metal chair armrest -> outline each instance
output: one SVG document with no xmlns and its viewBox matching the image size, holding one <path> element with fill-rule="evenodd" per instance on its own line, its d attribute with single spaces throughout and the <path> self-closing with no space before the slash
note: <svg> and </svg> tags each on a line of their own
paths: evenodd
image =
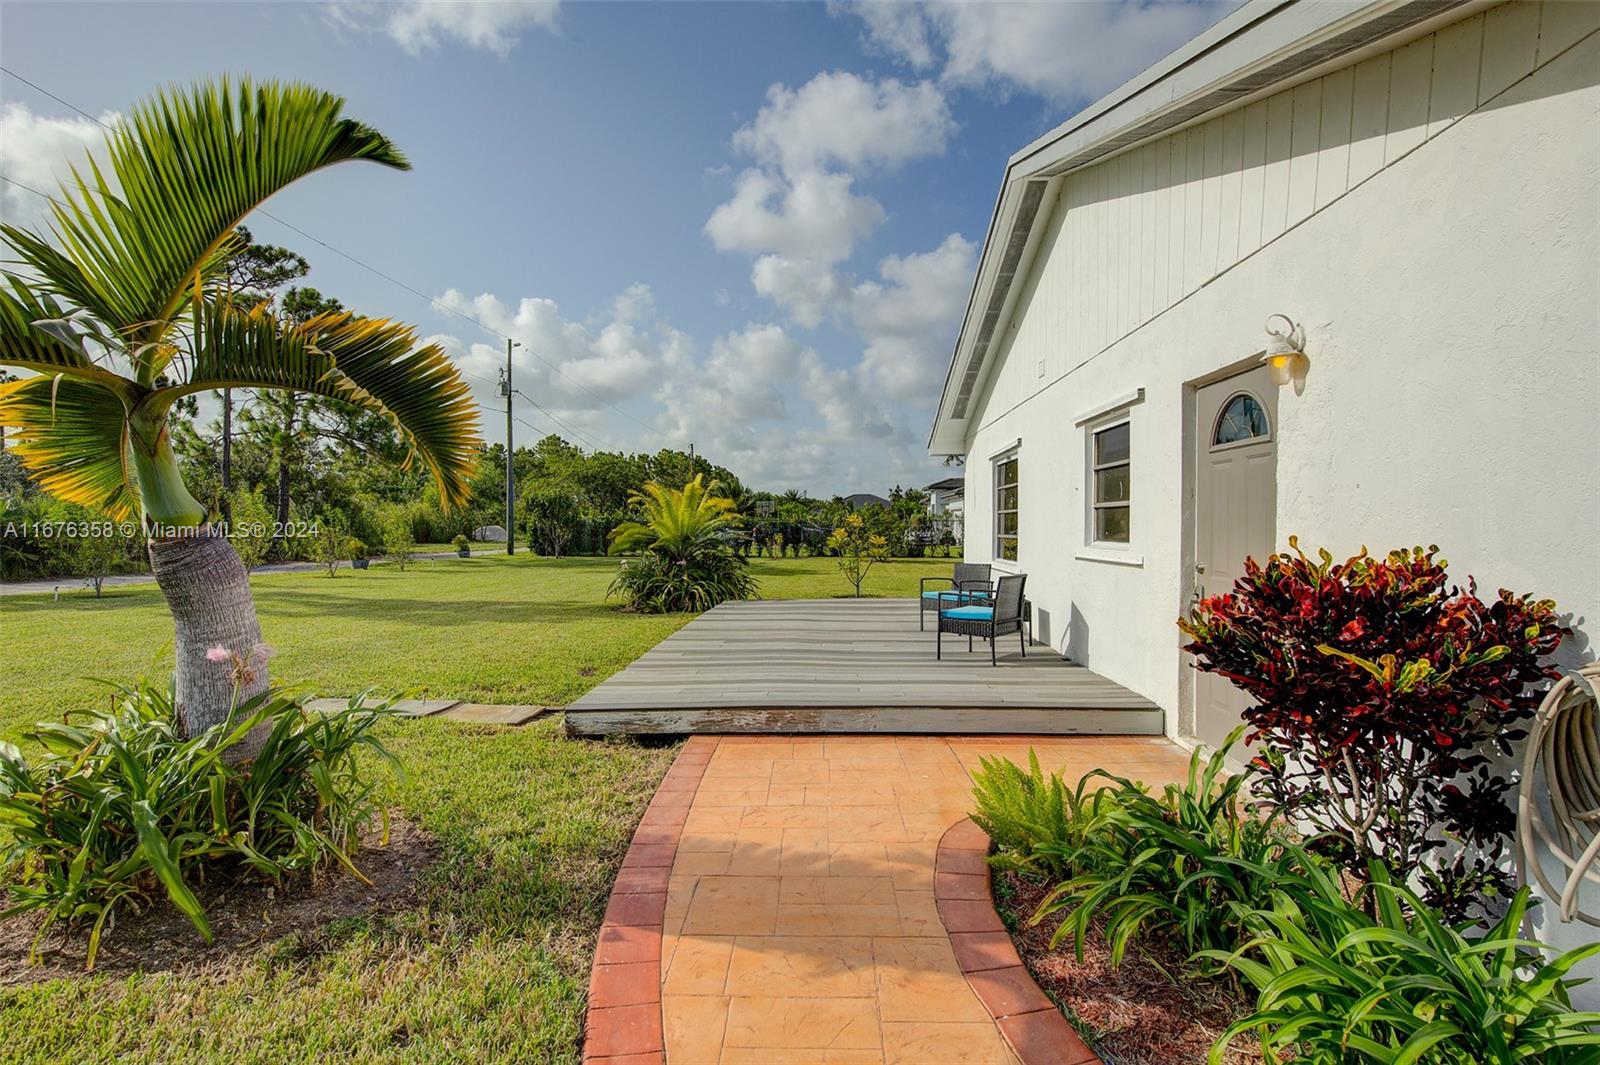
<svg viewBox="0 0 1600 1065">
<path fill-rule="evenodd" d="M 941 581 L 955 586 L 955 582 L 952 577 L 936 576 L 926 576 L 920 579 L 919 591 L 926 591 L 926 584 L 930 581 Z"/>
</svg>

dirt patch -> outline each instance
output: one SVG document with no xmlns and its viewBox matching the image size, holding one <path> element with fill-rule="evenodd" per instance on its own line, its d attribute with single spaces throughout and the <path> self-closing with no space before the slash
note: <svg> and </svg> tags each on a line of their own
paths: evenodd
<svg viewBox="0 0 1600 1065">
<path fill-rule="evenodd" d="M 200 893 L 214 937 L 210 946 L 203 942 L 187 918 L 162 897 L 140 913 L 125 902 L 116 912 L 116 924 L 103 934 L 94 973 L 115 976 L 138 972 L 203 969 L 232 963 L 260 946 L 293 934 L 313 936 L 330 922 L 342 918 L 375 916 L 404 909 L 412 899 L 420 873 L 438 858 L 438 846 L 433 837 L 402 817 L 392 816 L 389 844 L 379 847 L 375 830 L 355 857 L 355 864 L 372 883 L 366 884 L 339 865 L 325 871 L 317 882 L 277 888 L 250 880 L 225 888 L 214 883 Z M 65 934 L 53 929 L 42 944 L 38 963 L 29 965 L 29 955 L 41 918 L 36 914 L 23 914 L 0 923 L 0 987 L 84 975 L 87 929 Z"/>
<path fill-rule="evenodd" d="M 1069 938 L 1055 951 L 1048 944 L 1056 924 L 1047 922 L 1031 929 L 1025 923 L 1048 892 L 1047 887 L 1009 872 L 995 872 L 996 905 L 1010 928 L 1022 959 L 1041 987 L 1057 1001 L 1107 1065 L 1190 1065 L 1205 1061 L 1214 1041 L 1235 1020 L 1249 1012 L 1248 1001 L 1226 981 L 1200 978 L 1185 970 L 1183 951 L 1131 944 L 1120 967 L 1111 967 L 1109 946 L 1097 931 L 1091 931 L 1082 962 L 1078 962 Z M 1243 1065 L 1260 1060 L 1259 1044 L 1245 1035 L 1234 1041 L 1223 1060 L 1229 1065 Z"/>
</svg>

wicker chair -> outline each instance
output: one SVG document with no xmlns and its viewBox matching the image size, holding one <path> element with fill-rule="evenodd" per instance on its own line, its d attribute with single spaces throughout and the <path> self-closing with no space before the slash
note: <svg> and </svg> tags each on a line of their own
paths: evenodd
<svg viewBox="0 0 1600 1065">
<path fill-rule="evenodd" d="M 936 639 L 936 659 L 942 659 L 942 636 L 944 632 L 968 635 L 970 651 L 974 636 L 986 638 L 991 646 L 991 665 L 997 665 L 996 637 L 1016 631 L 1022 656 L 1026 657 L 1026 640 L 1023 633 L 1025 575 L 1000 576 L 991 605 L 963 605 L 939 609 Z"/>
<path fill-rule="evenodd" d="M 991 569 L 990 564 L 974 563 L 955 563 L 952 577 L 923 577 L 920 583 L 919 630 L 925 631 L 925 615 L 928 609 L 937 610 L 951 606 L 986 604 L 992 596 Z M 940 582 L 950 585 L 950 588 L 928 590 L 929 582 Z"/>
</svg>

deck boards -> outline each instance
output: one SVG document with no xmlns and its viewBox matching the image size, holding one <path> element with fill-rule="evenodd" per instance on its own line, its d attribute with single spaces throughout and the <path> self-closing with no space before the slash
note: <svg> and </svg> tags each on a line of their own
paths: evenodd
<svg viewBox="0 0 1600 1065">
<path fill-rule="evenodd" d="M 724 604 L 702 615 L 566 708 L 568 729 L 576 734 L 717 731 L 894 731 L 1160 734 L 1162 711 L 1151 701 L 1036 644 L 1023 659 L 1015 636 L 1000 638 L 1000 665 L 994 668 L 982 640 L 969 653 L 966 638 L 946 636 L 944 661 L 934 660 L 934 633 L 919 631 L 916 600 L 770 600 Z"/>
</svg>

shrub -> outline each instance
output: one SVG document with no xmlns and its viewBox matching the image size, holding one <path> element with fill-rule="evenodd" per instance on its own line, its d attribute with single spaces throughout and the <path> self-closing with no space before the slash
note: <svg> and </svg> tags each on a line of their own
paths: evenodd
<svg viewBox="0 0 1600 1065">
<path fill-rule="evenodd" d="M 827 547 L 838 554 L 838 566 L 851 583 L 855 597 L 860 597 L 863 581 L 874 564 L 890 557 L 887 538 L 871 531 L 859 513 L 850 513 L 845 517 L 842 525 L 834 530 L 827 542 Z"/>
<path fill-rule="evenodd" d="M 1060 774 L 1043 774 L 1036 753 L 1030 748 L 1028 771 L 1005 759 L 985 757 L 980 760 L 980 769 L 973 777 L 974 810 L 970 818 L 991 837 L 999 851 L 994 861 L 1015 868 L 1033 868 L 1055 879 L 1065 878 L 1073 870 L 1063 857 L 1075 851 L 1082 841 L 1084 827 L 1088 819 L 1084 792 L 1088 777 L 1082 778 L 1076 788 L 1069 790 Z"/>
<path fill-rule="evenodd" d="M 1241 791 L 1251 774 L 1224 776 L 1225 757 L 1242 731 L 1240 727 L 1223 747 L 1202 761 L 1202 751 L 1192 754 L 1185 783 L 1167 785 L 1159 796 L 1149 794 L 1140 784 L 1099 771 L 1089 775 L 1111 782 L 1089 800 L 1080 840 L 1043 843 L 1036 848 L 1042 859 L 1053 860 L 1073 872 L 1042 901 L 1031 923 L 1062 915 L 1051 945 L 1071 934 L 1080 961 L 1090 922 L 1103 918 L 1113 966 L 1121 963 L 1128 942 L 1136 936 L 1163 934 L 1179 940 L 1190 951 L 1232 947 L 1241 931 L 1241 919 L 1231 903 L 1250 903 L 1266 896 L 1271 884 L 1284 873 L 1290 856 L 1275 819 L 1251 816 L 1241 801 Z"/>
<path fill-rule="evenodd" d="M 612 532 L 611 554 L 637 550 L 638 556 L 624 561 L 607 594 L 619 594 L 631 608 L 649 613 L 705 610 L 723 601 L 753 598 L 758 587 L 744 559 L 735 552 L 728 540 L 741 522 L 731 500 L 714 494 L 698 475 L 680 491 L 650 482 L 632 501 L 644 512 L 645 520 L 624 522 Z"/>
<path fill-rule="evenodd" d="M 229 539 L 249 572 L 265 563 L 273 546 L 275 520 L 260 488 L 254 490 L 236 489 L 229 497 L 230 508 Z"/>
<path fill-rule="evenodd" d="M 1203 954 L 1232 968 L 1258 991 L 1255 1012 L 1232 1025 L 1212 1048 L 1210 1062 L 1221 1062 L 1229 1042 L 1248 1030 L 1259 1034 L 1265 1060 L 1276 1061 L 1287 1050 L 1298 1063 L 1447 1063 L 1451 1065 L 1523 1062 L 1559 1065 L 1600 1060 L 1600 1013 L 1580 1013 L 1571 1009 L 1568 974 L 1581 960 L 1600 954 L 1598 942 L 1545 961 L 1538 944 L 1521 939 L 1519 928 L 1529 903 L 1529 888 L 1516 891 L 1503 918 L 1481 935 L 1450 928 L 1417 895 L 1393 882 L 1377 862 L 1369 869 L 1370 906 L 1363 908 L 1346 900 L 1338 876 L 1302 854 L 1301 873 L 1279 881 L 1271 908 L 1238 908 L 1253 934 L 1233 950 L 1208 950 Z"/>
<path fill-rule="evenodd" d="M 451 541 L 452 546 L 459 552 L 464 552 L 470 550 L 470 541 L 466 535 L 462 534 L 457 534 Z"/>
<path fill-rule="evenodd" d="M 732 553 L 707 555 L 693 559 L 675 559 L 665 555 L 647 552 L 636 558 L 624 559 L 608 594 L 618 594 L 634 609 L 647 613 L 703 611 L 724 601 L 748 599 L 754 597 L 756 585 L 743 560 Z"/>
<path fill-rule="evenodd" d="M 414 558 L 416 545 L 411 517 L 406 508 L 395 506 L 385 510 L 381 520 L 382 543 L 385 556 L 402 572 Z"/>
<path fill-rule="evenodd" d="M 1282 810 L 1328 836 L 1333 851 L 1358 877 L 1377 859 L 1403 880 L 1417 875 L 1429 901 L 1456 919 L 1510 891 L 1502 855 L 1514 820 L 1504 798 L 1511 782 L 1491 769 L 1487 752 L 1508 753 L 1541 699 L 1532 686 L 1557 674 L 1547 657 L 1569 631 L 1556 620 L 1554 604 L 1501 590 L 1491 602 L 1449 584 L 1436 548 L 1394 551 L 1381 560 L 1363 553 L 1338 565 L 1325 550 L 1314 563 L 1290 540 L 1294 553 L 1273 554 L 1263 566 L 1250 559 L 1233 592 L 1205 599 L 1180 623 L 1200 669 L 1224 675 L 1256 702 L 1244 714 L 1262 775 L 1258 788 Z M 1439 853 L 1449 839 L 1462 845 L 1449 859 Z"/>
<path fill-rule="evenodd" d="M 536 484 L 525 492 L 520 502 L 523 524 L 531 546 L 541 555 L 549 557 L 561 557 L 585 521 L 585 504 L 582 495 L 573 488 L 559 484 Z"/>
<path fill-rule="evenodd" d="M 10 744 L 0 743 L 0 821 L 13 836 L 0 861 L 10 882 L 11 903 L 0 918 L 31 910 L 45 913 L 35 944 L 57 923 L 90 924 L 87 963 L 92 968 L 103 930 L 126 903 L 139 909 L 163 892 L 209 942 L 209 926 L 193 886 L 213 876 L 245 875 L 277 881 L 291 874 L 314 874 L 335 860 L 360 877 L 352 860 L 361 827 L 381 809 L 358 751 L 368 749 L 400 769 L 373 731 L 392 712 L 389 705 L 363 706 L 365 693 L 334 713 L 311 713 L 285 694 L 268 692 L 236 708 L 229 721 L 184 740 L 170 691 L 144 685 L 124 689 L 114 710 L 87 712 L 85 724 L 41 723 L 27 735 L 47 751 L 31 761 Z M 233 765 L 222 755 L 261 725 L 268 733 L 254 761 Z"/>
</svg>

